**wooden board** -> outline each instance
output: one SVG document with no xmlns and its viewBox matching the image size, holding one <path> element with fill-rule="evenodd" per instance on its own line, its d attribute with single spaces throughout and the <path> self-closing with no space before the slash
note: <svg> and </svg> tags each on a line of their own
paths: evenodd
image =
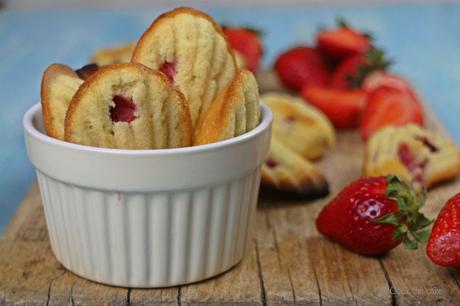
<svg viewBox="0 0 460 306">
<path fill-rule="evenodd" d="M 335 150 L 317 163 L 329 180 L 331 192 L 329 197 L 314 201 L 289 201 L 261 193 L 255 224 L 255 235 L 250 250 L 242 262 L 230 271 L 210 280 L 190 285 L 173 288 L 150 290 L 115 288 L 94 283 L 83 279 L 64 269 L 56 260 L 51 252 L 37 183 L 32 187 L 0 241 L 0 304 L 31 305 L 106 305 L 199 304 L 218 304 L 222 303 L 239 304 L 309 304 L 412 305 L 416 304 L 433 305 L 454 305 L 460 303 L 460 271 L 438 267 L 430 263 L 423 248 L 416 251 L 408 251 L 401 246 L 384 256 L 377 258 L 364 257 L 348 251 L 318 234 L 314 221 L 320 209 L 339 190 L 351 180 L 360 176 L 363 149 L 361 141 L 356 132 L 340 132 Z M 430 192 L 428 202 L 424 210 L 429 217 L 434 217 L 447 199 L 460 190 L 460 179 L 437 187 Z M 276 80 L 270 75 L 260 76 L 264 90 L 277 89 Z M 427 111 L 429 128 L 445 134 L 444 130 L 432 113 Z"/>
</svg>

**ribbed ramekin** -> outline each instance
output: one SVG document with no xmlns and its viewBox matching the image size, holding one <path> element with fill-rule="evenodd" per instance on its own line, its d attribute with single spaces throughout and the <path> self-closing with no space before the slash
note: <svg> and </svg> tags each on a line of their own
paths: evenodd
<svg viewBox="0 0 460 306">
<path fill-rule="evenodd" d="M 176 149 L 156 150 L 122 150 L 98 148 L 78 145 L 54 139 L 43 133 L 41 106 L 37 104 L 28 110 L 23 119 L 28 156 L 36 169 L 52 249 L 58 260 L 68 269 L 79 275 L 91 280 L 112 285 L 131 287 L 164 287 L 194 282 L 214 276 L 229 269 L 242 259 L 250 239 L 252 222 L 256 207 L 260 177 L 260 168 L 268 153 L 272 116 L 270 110 L 262 105 L 262 122 L 253 130 L 241 136 L 214 144 Z"/>
</svg>

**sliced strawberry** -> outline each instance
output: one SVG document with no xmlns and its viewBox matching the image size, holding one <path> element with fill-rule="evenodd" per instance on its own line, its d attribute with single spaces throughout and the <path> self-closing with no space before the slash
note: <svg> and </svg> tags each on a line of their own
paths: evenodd
<svg viewBox="0 0 460 306">
<path fill-rule="evenodd" d="M 424 121 L 423 108 L 417 99 L 411 94 L 405 91 L 386 86 L 381 86 L 376 89 L 369 92 L 367 104 L 361 116 L 360 131 L 362 138 L 366 139 L 373 133 L 382 127 L 390 125 L 401 126 L 410 123 L 414 123 L 423 126 Z"/>
<path fill-rule="evenodd" d="M 323 52 L 328 55 L 332 57 L 343 57 L 352 54 L 361 53 L 361 54 L 367 51 L 371 48 L 371 44 L 368 37 L 364 34 L 350 28 L 343 26 L 333 30 L 328 30 L 320 31 L 317 35 L 317 40 L 318 48 Z"/>
<path fill-rule="evenodd" d="M 427 246 L 427 255 L 435 264 L 448 267 L 460 268 L 460 193 L 449 199 L 440 212 L 433 227 L 432 232 L 429 238 Z"/>
<path fill-rule="evenodd" d="M 276 61 L 275 68 L 280 79 L 285 86 L 293 90 L 300 90 L 303 86 L 318 85 L 324 85 L 328 82 L 329 74 L 328 68 L 324 60 L 318 52 L 317 50 L 309 47 L 296 47 L 281 54 Z"/>
<path fill-rule="evenodd" d="M 259 69 L 261 60 L 263 53 L 263 49 L 261 41 L 259 35 L 256 31 L 250 29 L 244 28 L 238 28 L 224 27 L 224 32 L 230 45 L 232 49 L 237 51 L 242 55 L 245 61 L 246 67 L 253 72 L 255 72 Z"/>
<path fill-rule="evenodd" d="M 359 123 L 360 115 L 366 104 L 366 93 L 361 90 L 345 90 L 314 86 L 307 86 L 302 90 L 301 94 L 305 100 L 318 108 L 326 114 L 337 129 L 338 128 L 350 128 L 357 127 Z"/>
<path fill-rule="evenodd" d="M 362 88 L 368 92 L 370 92 L 376 89 L 381 86 L 385 86 L 394 88 L 402 91 L 413 92 L 414 91 L 411 85 L 408 81 L 397 75 L 388 73 L 387 72 L 379 71 L 380 72 L 375 72 L 367 76 L 363 81 Z"/>
</svg>

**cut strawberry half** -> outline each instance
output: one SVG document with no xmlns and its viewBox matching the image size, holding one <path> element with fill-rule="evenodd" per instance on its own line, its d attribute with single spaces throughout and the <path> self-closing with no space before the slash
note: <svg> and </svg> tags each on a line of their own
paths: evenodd
<svg viewBox="0 0 460 306">
<path fill-rule="evenodd" d="M 326 114 L 336 128 L 350 128 L 357 127 L 359 123 L 360 115 L 366 104 L 366 93 L 362 90 L 345 90 L 314 86 L 310 86 L 303 88 L 301 94 L 303 98 Z"/>
<path fill-rule="evenodd" d="M 363 81 L 362 88 L 368 92 L 371 92 L 379 87 L 384 86 L 394 88 L 403 91 L 414 93 L 414 91 L 411 85 L 408 81 L 397 75 L 381 71 L 379 72 L 375 72 L 367 76 Z"/>
<path fill-rule="evenodd" d="M 343 57 L 352 54 L 361 53 L 361 54 L 367 51 L 371 48 L 371 44 L 368 37 L 364 34 L 349 28 L 350 27 L 341 27 L 334 30 L 330 30 L 320 31 L 317 36 L 317 40 L 318 48 L 323 52 L 329 56 L 334 57 Z"/>
<path fill-rule="evenodd" d="M 368 101 L 361 116 L 360 131 L 362 138 L 366 139 L 373 133 L 382 127 L 390 125 L 399 126 L 405 125 L 409 123 L 417 124 L 423 126 L 424 122 L 423 109 L 417 98 L 409 92 L 386 86 L 380 86 L 368 94 Z"/>
</svg>

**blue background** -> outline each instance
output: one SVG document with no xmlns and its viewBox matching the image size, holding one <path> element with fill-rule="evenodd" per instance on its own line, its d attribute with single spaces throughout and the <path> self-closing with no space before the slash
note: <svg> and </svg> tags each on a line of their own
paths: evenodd
<svg viewBox="0 0 460 306">
<path fill-rule="evenodd" d="M 268 68 L 278 53 L 294 44 L 312 43 L 315 31 L 319 25 L 333 25 L 336 15 L 344 16 L 355 28 L 372 31 L 378 42 L 396 62 L 394 70 L 410 79 L 445 124 L 456 142 L 460 144 L 460 104 L 458 100 L 460 96 L 460 4 L 424 4 L 414 5 L 317 6 L 270 8 L 232 8 L 204 7 L 217 21 L 232 25 L 251 25 L 264 30 L 265 64 Z M 98 48 L 114 44 L 135 41 L 161 11 L 153 9 L 148 10 L 52 11 L 0 11 L 0 129 L 2 137 L 0 155 L 0 234 L 4 230 L 17 207 L 35 178 L 33 169 L 26 156 L 24 145 L 21 118 L 28 107 L 39 101 L 39 90 L 42 71 L 52 62 L 61 62 L 76 68 L 86 64 L 91 53 Z"/>
</svg>

